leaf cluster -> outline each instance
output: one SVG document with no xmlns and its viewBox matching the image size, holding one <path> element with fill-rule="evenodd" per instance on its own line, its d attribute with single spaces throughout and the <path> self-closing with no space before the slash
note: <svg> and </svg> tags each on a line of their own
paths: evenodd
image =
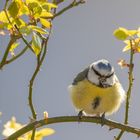
<svg viewBox="0 0 140 140">
<path fill-rule="evenodd" d="M 10 49 L 11 54 L 14 55 L 14 51 L 19 44 L 17 41 L 19 39 L 23 37 L 25 37 L 32 36 L 32 40 L 30 48 L 35 54 L 36 56 L 39 55 L 41 48 L 41 38 L 45 38 L 48 33 L 47 29 L 48 30 L 49 30 L 52 24 L 51 23 L 51 19 L 53 16 L 53 10 L 58 7 L 57 6 L 56 4 L 48 2 L 45 0 L 24 0 L 26 1 L 20 0 L 12 0 L 12 1 L 9 5 L 8 2 L 5 4 L 5 9 L 0 12 L 0 31 L 8 34 L 9 34 L 17 39 L 16 40 Z"/>
<path fill-rule="evenodd" d="M 116 29 L 113 34 L 114 34 L 115 37 L 119 40 L 125 41 L 123 42 L 127 45 L 123 48 L 123 52 L 130 50 L 131 50 L 131 46 L 134 53 L 140 53 L 140 28 L 137 30 L 129 30 L 125 28 L 121 27 L 117 29 Z"/>
<path fill-rule="evenodd" d="M 36 110 L 34 106 L 33 99 L 33 91 L 34 83 L 42 65 L 42 64 L 46 57 L 48 46 L 48 42 L 51 34 L 52 28 L 52 20 L 61 15 L 68 10 L 81 4 L 85 3 L 85 1 L 83 0 L 72 0 L 68 5 L 61 8 L 59 8 L 58 12 L 57 9 L 58 5 L 65 1 L 63 0 L 9 0 L 5 0 L 5 3 L 4 8 L 0 13 L 0 35 L 10 35 L 9 41 L 2 58 L 0 64 L 0 69 L 3 69 L 4 66 L 14 61 L 24 54 L 27 50 L 31 51 L 35 54 L 36 64 L 34 71 L 29 81 L 29 87 L 28 104 L 32 115 L 30 117 L 30 123 L 35 122 L 37 119 L 37 115 Z M 29 139 L 33 140 L 35 139 L 39 140 L 43 139 L 43 137 L 47 136 L 50 131 L 42 129 L 39 131 L 36 130 L 37 127 L 41 127 L 40 125 L 36 126 L 34 123 L 33 127 L 30 130 L 27 128 L 24 129 L 23 125 L 22 125 L 23 129 L 22 134 L 20 131 L 22 128 L 17 127 L 16 128 L 17 124 L 14 118 L 12 120 L 7 122 L 7 123 L 4 127 L 3 135 L 7 137 L 6 139 L 12 139 L 10 140 L 16 139 Z M 26 46 L 17 53 L 15 53 L 15 50 L 20 44 L 22 40 Z M 48 118 L 48 113 L 44 111 L 44 115 L 45 123 Z M 26 135 L 25 133 L 31 130 L 33 131 L 31 132 L 30 132 Z M 23 133 L 24 135 L 25 136 L 18 138 L 21 133 L 20 137 Z M 11 57 L 9 57 L 9 54 L 11 54 Z M 14 135 L 14 139 L 13 137 L 12 135 Z"/>
</svg>

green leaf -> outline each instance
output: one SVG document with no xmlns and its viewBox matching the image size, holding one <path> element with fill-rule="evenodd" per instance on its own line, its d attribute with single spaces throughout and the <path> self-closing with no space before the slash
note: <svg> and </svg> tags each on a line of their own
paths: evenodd
<svg viewBox="0 0 140 140">
<path fill-rule="evenodd" d="M 38 5 L 38 2 L 30 2 L 28 3 L 28 7 L 31 11 L 32 10 L 36 7 L 38 7 L 39 3 Z"/>
<path fill-rule="evenodd" d="M 8 22 L 8 20 L 4 11 L 1 11 L 0 14 L 0 21 L 3 22 Z"/>
<path fill-rule="evenodd" d="M 40 6 L 39 2 L 32 2 L 28 4 L 29 9 L 33 12 L 33 15 L 37 18 L 38 18 L 42 11 L 42 7 Z"/>
<path fill-rule="evenodd" d="M 11 24 L 7 23 L 4 23 L 0 21 L 0 29 L 8 29 L 8 26 Z"/>
<path fill-rule="evenodd" d="M 126 40 L 129 35 L 129 31 L 126 29 L 121 27 L 117 29 L 116 29 L 113 34 L 114 34 L 115 37 L 120 40 Z"/>
<path fill-rule="evenodd" d="M 44 29 L 40 27 L 32 25 L 29 25 L 31 26 L 27 26 L 34 31 L 35 31 L 41 34 L 48 34 L 48 32 Z"/>
<path fill-rule="evenodd" d="M 27 5 L 26 6 L 24 2 L 22 2 L 20 3 L 20 7 L 19 14 L 20 16 L 26 14 L 24 15 L 29 15 L 30 13 L 28 8 Z"/>
<path fill-rule="evenodd" d="M 124 52 L 130 50 L 132 48 L 130 47 L 132 46 L 128 45 L 124 47 L 122 51 Z"/>
<path fill-rule="evenodd" d="M 4 29 L 4 23 L 0 22 L 0 29 Z"/>
<path fill-rule="evenodd" d="M 54 17 L 53 16 L 53 14 L 44 10 L 41 12 L 40 18 L 44 18 L 45 19 Z"/>
<path fill-rule="evenodd" d="M 58 6 L 52 3 L 46 3 L 42 5 L 42 8 L 49 12 L 50 12 L 52 8 L 57 8 Z"/>
<path fill-rule="evenodd" d="M 14 56 L 15 56 L 14 50 L 18 47 L 20 43 L 19 43 L 16 42 L 12 44 L 9 51 L 13 57 Z"/>
<path fill-rule="evenodd" d="M 8 11 L 11 16 L 11 17 L 16 18 L 18 15 L 19 10 L 19 6 L 17 2 L 16 1 L 12 1 L 8 8 Z"/>
<path fill-rule="evenodd" d="M 34 14 L 35 18 L 36 18 L 40 17 L 41 11 L 42 13 L 42 9 L 39 5 L 38 7 L 34 8 Z"/>
<path fill-rule="evenodd" d="M 26 0 L 26 4 L 28 5 L 29 3 L 38 2 L 37 0 Z"/>
<path fill-rule="evenodd" d="M 51 22 L 50 22 L 46 19 L 40 18 L 40 20 L 41 24 L 47 28 L 50 28 L 51 26 Z"/>
<path fill-rule="evenodd" d="M 33 31 L 32 44 L 32 48 L 36 56 L 38 56 L 41 50 L 41 40 L 39 36 L 34 32 Z"/>
<path fill-rule="evenodd" d="M 136 30 L 128 30 L 129 36 L 133 36 L 137 34 L 139 32 Z"/>
<path fill-rule="evenodd" d="M 18 18 L 17 17 L 14 21 L 15 23 L 18 27 L 22 27 L 26 25 L 26 24 L 22 19 Z"/>
<path fill-rule="evenodd" d="M 137 36 L 140 37 L 140 26 L 137 31 Z"/>
<path fill-rule="evenodd" d="M 27 35 L 31 34 L 32 33 L 32 29 L 30 28 L 28 27 L 30 26 L 24 26 L 19 29 L 22 34 Z"/>
</svg>

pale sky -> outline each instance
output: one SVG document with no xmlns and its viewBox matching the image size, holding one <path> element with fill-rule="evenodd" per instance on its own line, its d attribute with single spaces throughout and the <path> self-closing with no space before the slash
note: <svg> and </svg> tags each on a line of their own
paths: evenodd
<svg viewBox="0 0 140 140">
<path fill-rule="evenodd" d="M 53 32 L 49 41 L 48 52 L 46 59 L 43 64 L 42 68 L 36 79 L 34 87 L 33 99 L 39 119 L 43 118 L 43 112 L 47 111 L 50 117 L 72 115 L 77 115 L 77 113 L 72 105 L 69 94 L 67 89 L 68 85 L 72 83 L 72 81 L 76 74 L 91 63 L 99 59 L 106 58 L 114 67 L 117 75 L 125 90 L 127 90 L 128 82 L 127 69 L 122 69 L 117 65 L 117 61 L 122 58 L 129 60 L 129 53 L 122 53 L 122 49 L 124 46 L 123 42 L 117 40 L 113 35 L 114 30 L 119 27 L 125 27 L 129 29 L 137 29 L 140 25 L 140 0 L 119 0 L 115 1 L 111 0 L 87 0 L 87 3 L 83 5 L 70 10 L 63 15 L 55 19 L 53 23 Z M 0 112 L 4 113 L 0 119 L 0 131 L 2 131 L 3 124 L 10 120 L 12 116 L 16 117 L 17 121 L 24 124 L 28 122 L 31 115 L 28 105 L 28 85 L 35 66 L 35 57 L 32 52 L 29 52 L 11 64 L 6 66 L 0 73 Z M 108 131 L 107 126 L 101 127 L 100 125 L 85 123 L 75 123 L 68 123 L 49 125 L 48 127 L 55 129 L 56 133 L 53 135 L 48 137 L 49 140 L 84 140 L 86 139 L 113 140 L 113 137 L 120 131 L 116 130 Z M 139 85 L 140 81 L 139 74 L 140 68 L 139 64 L 140 60 L 140 54 L 135 55 L 135 64 L 134 73 L 135 77 L 130 106 L 129 119 L 130 124 L 137 127 L 140 127 L 140 102 Z M 124 103 L 116 114 L 106 117 L 119 122 L 123 122 L 125 105 Z M 0 37 L 0 57 L 1 59 L 3 50 L 6 46 L 8 39 L 4 37 Z M 125 140 L 137 140 L 136 136 L 131 134 L 125 133 L 122 139 Z M 2 9 L 4 1 L 0 0 L 0 9 Z"/>
</svg>

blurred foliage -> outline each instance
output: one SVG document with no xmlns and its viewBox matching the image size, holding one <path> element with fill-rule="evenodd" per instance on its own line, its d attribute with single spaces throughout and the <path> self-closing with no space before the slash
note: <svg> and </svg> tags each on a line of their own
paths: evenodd
<svg viewBox="0 0 140 140">
<path fill-rule="evenodd" d="M 15 132 L 20 129 L 24 126 L 26 126 L 21 124 L 17 122 L 16 123 L 16 118 L 14 117 L 12 117 L 10 121 L 9 121 L 4 125 L 4 129 L 2 133 L 3 135 L 3 136 L 7 137 L 14 133 Z M 44 137 L 54 134 L 55 131 L 53 129 L 49 128 L 44 128 L 42 129 L 41 129 L 37 131 L 36 132 L 34 139 L 37 140 L 42 140 L 43 138 Z M 30 140 L 31 138 L 32 133 L 30 132 L 27 133 L 17 139 L 18 140 Z"/>
</svg>

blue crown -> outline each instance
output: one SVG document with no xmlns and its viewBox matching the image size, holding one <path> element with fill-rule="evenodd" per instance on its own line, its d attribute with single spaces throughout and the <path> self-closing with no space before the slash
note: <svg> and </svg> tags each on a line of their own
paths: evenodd
<svg viewBox="0 0 140 140">
<path fill-rule="evenodd" d="M 110 63 L 106 60 L 102 59 L 102 60 L 97 61 L 95 64 L 98 69 L 104 69 L 102 70 L 112 71 L 112 67 Z"/>
</svg>

